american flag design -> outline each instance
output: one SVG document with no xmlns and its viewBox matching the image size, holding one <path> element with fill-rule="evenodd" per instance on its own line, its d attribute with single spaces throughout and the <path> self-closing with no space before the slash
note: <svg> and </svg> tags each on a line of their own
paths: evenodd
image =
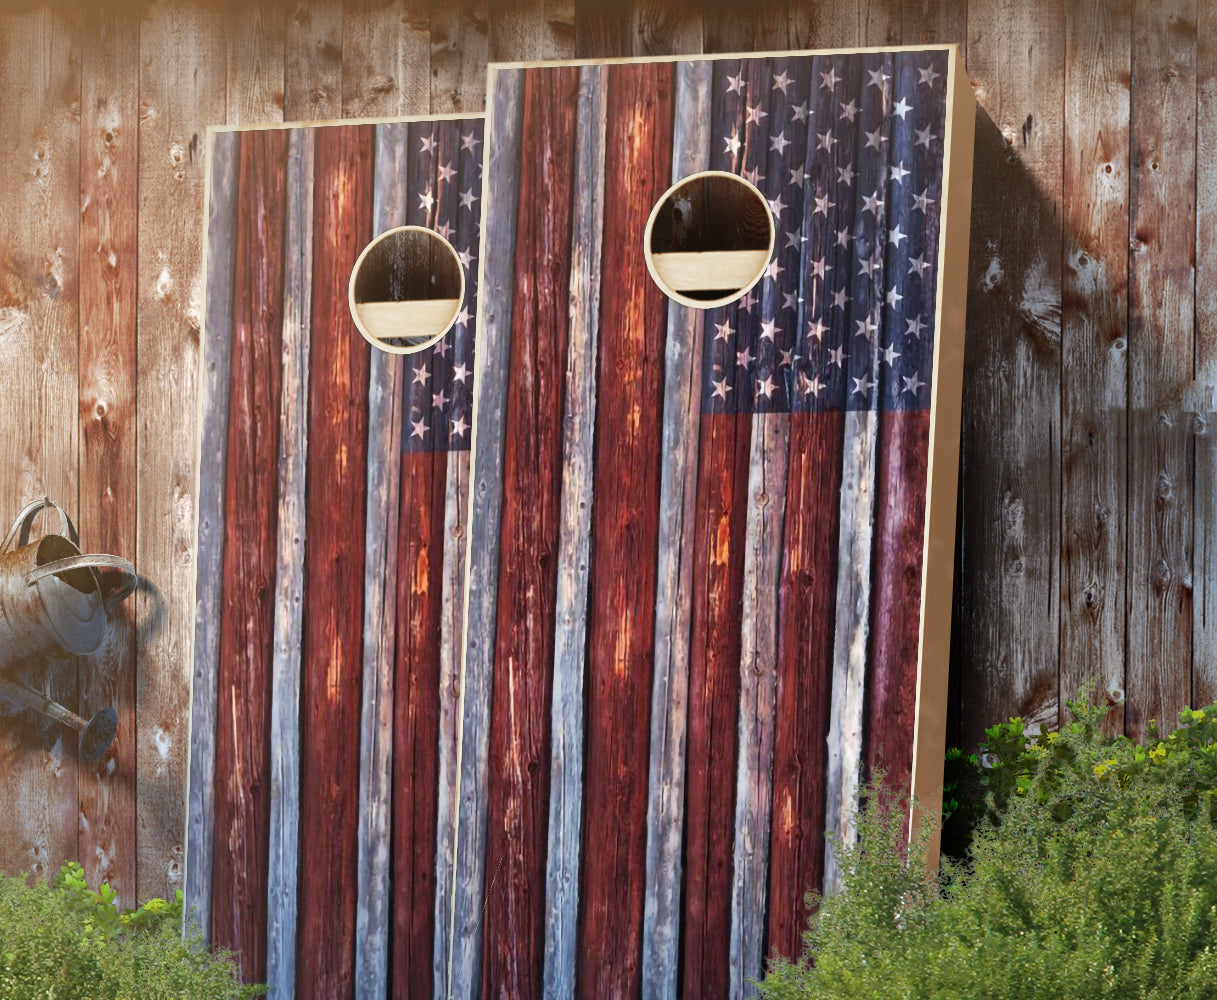
<svg viewBox="0 0 1217 1000">
<path fill-rule="evenodd" d="M 881 760 L 896 785 L 916 784 L 914 740 L 932 772 L 935 711 L 918 711 L 923 595 L 927 621 L 949 621 L 949 593 L 926 592 L 928 500 L 933 456 L 948 470 L 951 420 L 929 434 L 938 399 L 952 388 L 934 358 L 961 356 L 962 322 L 943 326 L 945 232 L 967 235 L 966 205 L 948 228 L 943 186 L 950 169 L 970 175 L 970 132 L 948 124 L 973 108 L 953 47 L 491 67 L 466 617 L 460 794 L 449 993 L 450 997 L 744 998 L 771 955 L 799 952 L 807 890 L 834 888 L 840 876 L 827 830 L 847 838 L 859 779 Z M 652 209 L 674 183 L 709 170 L 747 178 L 766 199 L 777 237 L 762 277 L 743 298 L 701 310 L 669 300 L 649 274 L 642 239 Z"/>
<path fill-rule="evenodd" d="M 446 970 L 456 812 L 459 671 L 484 126 L 481 115 L 391 122 L 212 131 L 209 137 L 207 292 L 203 355 L 197 575 L 186 875 L 186 907 L 213 944 L 234 950 L 246 980 L 268 983 L 283 998 L 425 996 L 442 991 Z M 407 356 L 379 351 L 362 338 L 349 311 L 348 285 L 357 257 L 376 234 L 404 225 L 426 226 L 450 241 L 465 270 L 465 296 L 455 326 L 435 346 Z"/>
</svg>

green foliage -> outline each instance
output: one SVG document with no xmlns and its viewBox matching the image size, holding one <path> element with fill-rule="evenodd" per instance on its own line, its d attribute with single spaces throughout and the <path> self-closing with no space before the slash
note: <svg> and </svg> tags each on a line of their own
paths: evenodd
<svg viewBox="0 0 1217 1000">
<path fill-rule="evenodd" d="M 210 956 L 197 934 L 182 938 L 182 892 L 171 902 L 154 898 L 136 910 L 118 911 L 113 889 L 105 883 L 96 892 L 89 889 L 80 864 L 66 863 L 51 884 L 29 884 L 24 876 L 0 876 L 0 1000 L 179 1000 L 242 1000 L 265 993 L 264 986 L 241 986 L 229 955 Z"/>
<path fill-rule="evenodd" d="M 924 837 L 907 850 L 901 845 L 902 800 L 873 780 L 859 809 L 857 842 L 838 846 L 844 886 L 840 893 L 819 901 L 805 937 L 805 953 L 795 961 L 776 960 L 760 988 L 766 1000 L 1010 1000 L 1125 1000 L 1217 1000 L 1217 836 L 1213 829 L 1214 713 L 1208 709 L 1183 713 L 1178 734 L 1143 745 L 1101 733 L 1102 712 L 1081 699 L 1070 706 L 1075 718 L 1061 733 L 1030 743 L 1016 720 L 990 730 L 988 750 L 1004 767 L 985 784 L 987 799 L 965 862 L 944 857 L 937 878 L 927 876 Z"/>
</svg>

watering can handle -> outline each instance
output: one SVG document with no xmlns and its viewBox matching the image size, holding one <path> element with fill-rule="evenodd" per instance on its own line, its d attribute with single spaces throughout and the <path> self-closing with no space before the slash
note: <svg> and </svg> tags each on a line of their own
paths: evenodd
<svg viewBox="0 0 1217 1000">
<path fill-rule="evenodd" d="M 27 587 L 48 576 L 70 570 L 81 568 L 109 568 L 117 570 L 125 576 L 122 585 L 104 598 L 103 603 L 107 610 L 118 604 L 133 592 L 137 584 L 137 578 L 132 563 L 118 556 L 102 554 L 83 554 L 49 562 L 32 570 L 24 576 Z"/>
<path fill-rule="evenodd" d="M 52 508 L 60 514 L 60 533 L 69 538 L 73 544 L 79 544 L 79 538 L 75 527 L 65 511 L 49 498 L 42 498 L 28 503 L 18 515 L 0 547 L 0 555 L 10 550 L 14 538 L 18 538 L 18 548 L 28 544 L 31 524 L 35 515 L 45 508 Z"/>
</svg>

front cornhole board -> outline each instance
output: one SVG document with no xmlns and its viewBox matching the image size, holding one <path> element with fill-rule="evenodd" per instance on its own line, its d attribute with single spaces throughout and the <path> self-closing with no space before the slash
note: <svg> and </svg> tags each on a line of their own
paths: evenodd
<svg viewBox="0 0 1217 1000">
<path fill-rule="evenodd" d="M 236 950 L 247 978 L 270 982 L 274 997 L 430 995 L 441 996 L 446 962 L 456 795 L 457 707 L 483 122 L 480 115 L 209 130 L 207 297 L 201 368 L 196 604 L 185 903 L 212 943 Z M 456 325 L 434 345 L 404 356 L 372 347 L 355 327 L 353 266 L 374 235 L 409 224 L 439 231 L 456 250 L 463 275 Z M 452 290 L 414 289 L 414 299 L 448 299 L 432 324 L 408 303 L 401 323 L 380 330 L 391 349 L 411 348 L 411 334 L 432 338 L 452 313 Z M 372 298 L 399 308 L 398 298 L 376 288 Z"/>
<path fill-rule="evenodd" d="M 941 800 L 975 98 L 954 46 L 490 66 L 482 258 L 466 636 L 451 997 L 746 997 L 769 955 L 799 953 L 807 890 L 836 887 L 840 874 L 824 830 L 848 837 L 859 772 L 877 761 L 935 817 Z M 643 240 L 651 210 L 672 184 L 704 170 L 738 174 L 761 190 L 776 224 L 776 247 L 761 279 L 742 300 L 702 311 L 667 298 L 655 282 L 683 250 L 678 232 Z M 706 284 L 696 266 L 684 269 L 687 296 Z"/>
</svg>

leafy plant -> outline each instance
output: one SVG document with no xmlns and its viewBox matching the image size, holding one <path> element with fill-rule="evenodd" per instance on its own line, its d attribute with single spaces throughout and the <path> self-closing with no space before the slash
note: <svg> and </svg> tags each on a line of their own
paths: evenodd
<svg viewBox="0 0 1217 1000">
<path fill-rule="evenodd" d="M 90 891 L 80 864 L 66 863 L 51 883 L 28 884 L 24 876 L 0 876 L 0 1000 L 117 1000 L 185 998 L 192 1000 L 240 1000 L 265 993 L 263 986 L 242 986 L 230 955 L 210 955 L 197 934 L 182 935 L 182 897 L 179 890 L 173 902 L 154 898 L 135 910 L 117 910 L 114 890 L 107 884 Z"/>
</svg>

